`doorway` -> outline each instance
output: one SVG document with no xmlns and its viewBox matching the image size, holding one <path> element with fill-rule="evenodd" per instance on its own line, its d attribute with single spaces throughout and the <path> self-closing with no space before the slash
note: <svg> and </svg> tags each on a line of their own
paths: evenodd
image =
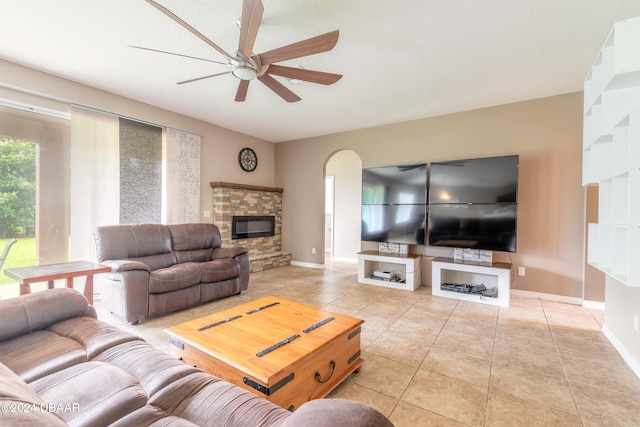
<svg viewBox="0 0 640 427">
<path fill-rule="evenodd" d="M 362 160 L 353 150 L 342 150 L 332 154 L 328 159 L 325 165 L 325 198 L 324 202 L 325 210 L 324 259 L 326 263 L 328 259 L 335 260 L 357 262 L 357 255 L 360 249 L 362 170 Z"/>
</svg>

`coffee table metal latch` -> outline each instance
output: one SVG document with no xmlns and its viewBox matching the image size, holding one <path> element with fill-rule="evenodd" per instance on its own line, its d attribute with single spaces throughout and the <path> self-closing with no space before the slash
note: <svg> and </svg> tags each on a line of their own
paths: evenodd
<svg viewBox="0 0 640 427">
<path fill-rule="evenodd" d="M 261 357 L 287 344 L 298 338 L 300 338 L 300 334 L 296 334 L 279 342 L 269 347 L 268 348 L 257 353 L 256 354 L 257 357 Z"/>
<path fill-rule="evenodd" d="M 308 333 L 330 322 L 336 318 L 333 317 L 329 317 L 303 330 L 304 333 Z"/>
<path fill-rule="evenodd" d="M 210 328 L 224 324 L 242 317 L 241 315 L 235 315 L 237 316 L 230 317 L 208 325 L 198 328 L 196 329 L 200 332 Z"/>
<path fill-rule="evenodd" d="M 276 302 L 263 306 L 247 311 L 246 314 L 252 314 L 260 311 L 277 305 L 280 304 L 280 303 L 276 301 Z"/>
</svg>

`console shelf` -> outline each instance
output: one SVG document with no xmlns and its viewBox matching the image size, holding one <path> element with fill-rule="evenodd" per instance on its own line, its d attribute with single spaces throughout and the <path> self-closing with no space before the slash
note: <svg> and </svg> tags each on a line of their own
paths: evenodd
<svg viewBox="0 0 640 427">
<path fill-rule="evenodd" d="M 495 262 L 491 264 L 481 264 L 457 261 L 451 258 L 438 257 L 432 261 L 432 295 L 437 296 L 480 303 L 505 307 L 509 307 L 511 263 Z M 488 289 L 497 288 L 498 292 L 497 297 L 483 296 L 479 294 L 471 294 L 445 290 L 440 287 L 444 283 L 463 283 L 471 285 L 483 284 Z"/>
<path fill-rule="evenodd" d="M 360 283 L 381 286 L 398 289 L 413 291 L 421 286 L 421 269 L 420 262 L 421 256 L 416 254 L 396 255 L 374 251 L 363 251 L 358 254 L 358 282 Z M 372 278 L 374 271 L 387 271 L 397 274 L 401 280 L 397 281 Z"/>
</svg>

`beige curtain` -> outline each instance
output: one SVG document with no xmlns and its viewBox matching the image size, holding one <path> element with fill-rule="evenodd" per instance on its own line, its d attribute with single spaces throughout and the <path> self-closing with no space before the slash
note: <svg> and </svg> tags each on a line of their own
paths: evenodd
<svg viewBox="0 0 640 427">
<path fill-rule="evenodd" d="M 200 222 L 200 172 L 201 136 L 172 128 L 166 128 L 166 135 L 164 147 L 165 166 L 166 170 L 163 174 L 164 180 L 163 222 L 167 224 Z"/>
<path fill-rule="evenodd" d="M 71 107 L 71 168 L 70 237 L 70 260 L 96 260 L 94 234 L 95 227 L 100 225 L 119 224 L 119 125 L 117 116 L 77 107 Z"/>
</svg>

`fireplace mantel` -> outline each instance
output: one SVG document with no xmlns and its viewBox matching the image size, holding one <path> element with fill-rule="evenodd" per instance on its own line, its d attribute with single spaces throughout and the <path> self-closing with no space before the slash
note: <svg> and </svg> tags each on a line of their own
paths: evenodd
<svg viewBox="0 0 640 427">
<path fill-rule="evenodd" d="M 270 187 L 258 186 L 242 184 L 225 182 L 210 182 L 210 186 L 215 189 L 216 188 L 220 188 L 235 189 L 255 191 L 272 192 L 283 193 L 283 188 Z"/>
</svg>

